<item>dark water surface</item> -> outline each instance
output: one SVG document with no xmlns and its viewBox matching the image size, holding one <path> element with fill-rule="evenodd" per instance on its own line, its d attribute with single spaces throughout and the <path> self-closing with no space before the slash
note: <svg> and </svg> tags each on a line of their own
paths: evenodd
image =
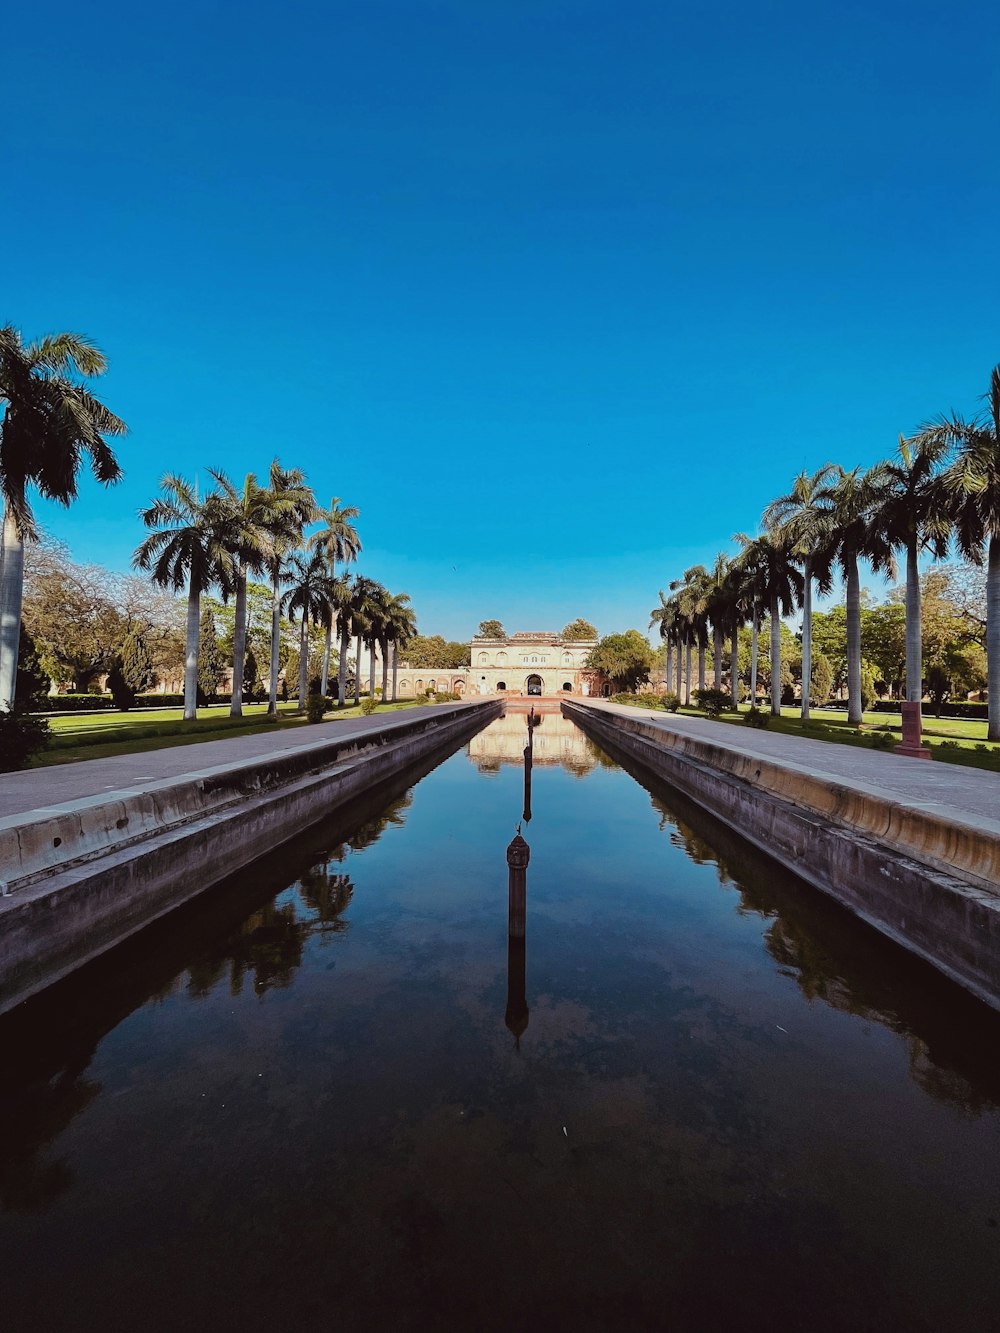
<svg viewBox="0 0 1000 1333">
<path fill-rule="evenodd" d="M 0 1022 L 0 1329 L 380 1329 L 589 1328 L 1000 1329 L 1000 1021 L 758 854 L 665 787 L 643 787 L 564 719 L 547 716 L 536 737 L 527 880 L 527 948 L 509 947 L 506 849 L 522 812 L 523 717 L 496 722 L 409 790 L 385 788 Z"/>
</svg>

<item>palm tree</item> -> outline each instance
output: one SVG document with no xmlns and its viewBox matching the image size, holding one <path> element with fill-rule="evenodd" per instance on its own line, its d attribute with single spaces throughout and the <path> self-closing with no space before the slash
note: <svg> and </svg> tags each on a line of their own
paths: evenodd
<svg viewBox="0 0 1000 1333">
<path fill-rule="evenodd" d="M 188 584 L 184 689 L 184 720 L 194 720 L 197 715 L 197 682 L 201 595 L 217 582 L 228 595 L 231 563 L 225 544 L 223 517 L 217 497 L 209 496 L 204 502 L 199 500 L 194 486 L 176 474 L 168 474 L 161 481 L 162 495 L 140 514 L 146 528 L 155 529 L 139 546 L 133 556 L 133 565 L 149 572 L 158 585 L 178 591 Z"/>
<path fill-rule="evenodd" d="M 38 539 L 28 493 L 33 485 L 43 497 L 68 505 L 76 498 L 78 477 L 85 456 L 97 481 L 107 486 L 121 479 L 121 468 L 105 437 L 125 435 L 127 426 L 90 392 L 80 380 L 99 376 L 106 371 L 106 357 L 84 337 L 70 333 L 55 334 L 25 345 L 16 329 L 9 325 L 0 327 L 0 399 L 6 403 L 0 428 L 0 492 L 5 500 L 0 570 L 0 709 L 9 710 L 14 706 L 23 596 L 24 542 Z"/>
<path fill-rule="evenodd" d="M 346 699 L 346 679 L 348 651 L 352 626 L 351 619 L 351 610 L 353 598 L 353 589 L 349 578 L 343 575 L 331 581 L 331 617 L 336 614 L 340 635 L 338 673 L 338 708 L 344 708 Z"/>
<path fill-rule="evenodd" d="M 709 575 L 704 566 L 696 565 L 685 571 L 681 580 L 677 580 L 670 584 L 672 590 L 677 590 L 679 603 L 686 625 L 687 676 L 686 682 L 685 703 L 690 704 L 691 682 L 691 646 L 696 643 L 698 650 L 698 688 L 703 691 L 706 683 L 705 656 L 708 640 L 707 631 L 708 591 Z"/>
<path fill-rule="evenodd" d="M 791 615 L 797 604 L 801 604 L 804 579 L 795 566 L 795 557 L 787 541 L 778 532 L 766 532 L 751 541 L 739 533 L 736 539 L 745 543 L 741 558 L 753 581 L 755 599 L 759 597 L 760 604 L 768 608 L 770 623 L 770 687 L 772 716 L 780 716 L 781 694 L 781 616 Z M 752 676 L 752 689 L 756 687 L 755 672 Z"/>
<path fill-rule="evenodd" d="M 939 467 L 949 450 L 946 436 L 932 433 L 914 441 L 899 437 L 898 462 L 878 463 L 869 473 L 873 492 L 872 524 L 882 532 L 890 547 L 906 552 L 906 696 L 908 701 L 920 703 L 923 694 L 922 659 L 921 598 L 918 560 L 922 551 L 929 550 L 934 558 L 943 558 L 947 553 L 951 529 L 948 494 L 939 477 Z"/>
<path fill-rule="evenodd" d="M 329 614 L 330 582 L 325 559 L 320 551 L 310 555 L 294 554 L 289 561 L 288 574 L 291 585 L 282 598 L 282 608 L 293 622 L 295 613 L 300 614 L 300 629 L 298 707 L 300 712 L 305 710 L 307 693 L 309 648 L 308 641 L 308 623 L 321 624 Z"/>
<path fill-rule="evenodd" d="M 384 623 L 387 636 L 387 644 L 391 642 L 393 654 L 392 670 L 393 674 L 392 701 L 396 703 L 397 697 L 398 663 L 400 647 L 404 647 L 416 633 L 416 619 L 410 604 L 410 597 L 404 593 L 391 596 L 387 605 Z M 385 678 L 383 674 L 383 700 L 385 697 Z"/>
<path fill-rule="evenodd" d="M 659 636 L 666 646 L 665 677 L 668 689 L 670 689 L 672 669 L 672 655 L 674 643 L 674 629 L 675 607 L 670 599 L 666 597 L 663 590 L 659 590 L 660 605 L 652 610 L 650 614 L 649 628 L 658 627 Z"/>
<path fill-rule="evenodd" d="M 812 585 L 815 576 L 820 592 L 828 592 L 831 585 L 831 565 L 829 547 L 833 534 L 831 510 L 827 497 L 828 489 L 844 471 L 838 466 L 827 462 L 811 476 L 804 470 L 797 476 L 789 493 L 772 501 L 765 510 L 762 521 L 765 528 L 779 532 L 801 564 L 803 572 L 802 673 L 801 718 L 809 718 L 812 660 Z"/>
<path fill-rule="evenodd" d="M 734 539 L 742 548 L 734 563 L 735 575 L 739 582 L 742 609 L 751 626 L 750 698 L 752 707 L 756 707 L 758 681 L 760 616 L 764 602 L 764 557 L 759 538 L 751 538 L 743 533 L 736 533 Z"/>
<path fill-rule="evenodd" d="M 363 576 L 357 576 L 353 584 L 350 608 L 351 629 L 356 641 L 355 692 L 354 702 L 356 707 L 360 702 L 361 652 L 363 642 L 367 642 L 372 618 L 376 610 L 374 599 L 379 586 L 374 581 Z"/>
<path fill-rule="evenodd" d="M 304 526 L 311 521 L 315 511 L 315 498 L 302 470 L 297 468 L 284 469 L 275 457 L 270 466 L 267 492 L 270 498 L 267 509 L 266 530 L 268 551 L 266 565 L 271 577 L 272 595 L 272 611 L 268 716 L 276 716 L 278 679 L 280 667 L 281 584 L 287 571 L 287 561 L 290 554 L 300 543 Z"/>
<path fill-rule="evenodd" d="M 958 445 L 958 456 L 944 474 L 942 479 L 953 522 L 958 547 L 965 558 L 981 566 L 985 554 L 987 569 L 986 645 L 988 678 L 988 740 L 1000 742 L 1000 364 L 992 369 L 985 411 L 968 423 L 955 415 L 924 427 L 916 438 L 920 444 Z"/>
<path fill-rule="evenodd" d="M 272 498 L 269 491 L 261 486 L 252 472 L 246 475 L 242 489 L 238 489 L 223 471 L 208 469 L 219 487 L 219 504 L 224 523 L 223 541 L 232 563 L 231 581 L 235 592 L 235 606 L 232 667 L 231 717 L 242 716 L 242 697 L 247 628 L 247 579 L 249 571 L 259 574 L 271 566 L 271 510 Z"/>
<path fill-rule="evenodd" d="M 724 554 L 719 553 L 703 584 L 704 602 L 706 619 L 712 628 L 714 689 L 721 690 L 723 670 L 722 664 L 724 635 L 729 630 L 733 614 L 733 607 L 729 585 L 730 561 Z"/>
<path fill-rule="evenodd" d="M 329 510 L 320 510 L 315 516 L 326 525 L 310 537 L 309 545 L 323 551 L 329 562 L 330 578 L 336 578 L 336 565 L 338 560 L 345 564 L 355 560 L 362 549 L 361 542 L 351 522 L 359 516 L 360 510 L 353 506 L 340 506 L 340 497 L 332 497 Z M 321 689 L 323 694 L 327 693 L 332 642 L 335 616 L 331 618 L 327 626 L 324 648 Z"/>
<path fill-rule="evenodd" d="M 878 524 L 871 521 L 877 487 L 870 474 L 864 474 L 857 467 L 824 487 L 823 501 L 831 507 L 833 532 L 829 555 L 840 566 L 845 588 L 847 642 L 848 722 L 859 727 L 863 717 L 861 672 L 862 662 L 860 585 L 858 560 L 865 557 L 876 572 L 885 571 L 895 578 L 895 562 L 891 548 Z"/>
<path fill-rule="evenodd" d="M 388 609 L 389 594 L 383 586 L 376 583 L 371 594 L 371 607 L 368 617 L 366 643 L 369 650 L 369 696 L 375 698 L 376 652 L 384 637 L 384 624 Z M 383 657 L 383 700 L 387 666 Z"/>
</svg>

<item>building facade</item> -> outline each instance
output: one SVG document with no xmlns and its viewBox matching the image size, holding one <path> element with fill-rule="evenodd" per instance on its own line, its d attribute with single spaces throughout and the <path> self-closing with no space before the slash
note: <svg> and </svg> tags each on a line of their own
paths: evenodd
<svg viewBox="0 0 1000 1333">
<path fill-rule="evenodd" d="M 406 697 L 419 696 L 429 690 L 454 692 L 464 696 L 506 695 L 515 696 L 600 696 L 610 692 L 610 684 L 602 674 L 586 668 L 586 660 L 598 641 L 563 640 L 556 632 L 519 632 L 505 639 L 474 639 L 470 645 L 471 663 L 470 667 L 445 670 L 411 668 L 406 662 L 399 667 L 399 695 Z"/>
</svg>

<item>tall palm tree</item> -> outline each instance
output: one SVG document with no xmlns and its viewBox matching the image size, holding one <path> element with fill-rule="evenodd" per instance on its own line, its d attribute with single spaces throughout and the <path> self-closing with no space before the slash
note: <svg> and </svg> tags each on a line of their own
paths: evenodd
<svg viewBox="0 0 1000 1333">
<path fill-rule="evenodd" d="M 375 698 L 376 653 L 383 641 L 385 626 L 385 621 L 388 611 L 389 594 L 385 587 L 376 583 L 372 592 L 366 637 L 366 642 L 369 652 L 369 696 Z M 383 656 L 383 700 L 386 673 L 387 669 L 385 658 Z"/>
<path fill-rule="evenodd" d="M 361 659 L 362 644 L 367 642 L 371 624 L 376 608 L 374 600 L 379 586 L 372 580 L 364 576 L 357 576 L 354 581 L 350 606 L 351 629 L 356 641 L 355 691 L 354 700 L 356 707 L 360 702 Z"/>
<path fill-rule="evenodd" d="M 0 570 L 0 709 L 9 710 L 14 706 L 23 596 L 25 542 L 38 538 L 28 492 L 33 485 L 43 497 L 68 505 L 76 498 L 79 472 L 85 457 L 96 479 L 105 486 L 119 480 L 123 472 L 105 437 L 125 435 L 127 426 L 90 392 L 82 380 L 98 377 L 106 371 L 106 357 L 86 337 L 64 332 L 24 345 L 19 332 L 10 325 L 0 327 L 0 401 L 4 411 L 0 427 L 0 490 L 5 505 Z"/>
<path fill-rule="evenodd" d="M 151 573 L 154 583 L 179 592 L 186 584 L 188 589 L 184 686 L 184 720 L 195 720 L 197 713 L 197 682 L 201 595 L 217 582 L 228 595 L 231 561 L 225 543 L 223 516 L 217 498 L 212 496 L 201 502 L 193 485 L 176 474 L 168 474 L 161 481 L 162 495 L 140 514 L 145 527 L 155 530 L 142 542 L 133 555 L 133 565 Z"/>
<path fill-rule="evenodd" d="M 309 545 L 323 551 L 329 563 L 329 571 L 332 579 L 336 578 L 338 560 L 345 565 L 355 560 L 362 549 L 361 543 L 352 521 L 359 516 L 360 510 L 354 506 L 341 506 L 340 498 L 334 496 L 328 510 L 319 510 L 315 517 L 325 525 L 309 538 Z M 335 614 L 327 626 L 324 648 L 321 689 L 323 694 L 327 693 Z"/>
<path fill-rule="evenodd" d="M 812 659 L 812 585 L 815 577 L 821 592 L 828 592 L 831 585 L 830 543 L 834 535 L 828 489 L 844 471 L 838 466 L 827 462 L 811 476 L 804 470 L 796 477 L 791 492 L 772 501 L 765 510 L 762 520 L 765 529 L 778 531 L 789 544 L 803 571 L 802 676 L 801 718 L 809 718 Z"/>
<path fill-rule="evenodd" d="M 271 510 L 272 498 L 269 491 L 260 485 L 254 473 L 247 473 L 242 488 L 237 488 L 224 471 L 208 469 L 219 487 L 218 498 L 224 525 L 223 540 L 232 563 L 231 580 L 235 593 L 235 605 L 232 666 L 231 716 L 242 716 L 242 698 L 247 629 L 247 580 L 249 572 L 259 574 L 270 568 L 271 546 Z"/>
<path fill-rule="evenodd" d="M 751 541 L 738 534 L 738 539 L 746 543 L 742 554 L 746 569 L 751 570 L 760 604 L 768 609 L 770 623 L 770 690 L 772 715 L 779 716 L 781 701 L 781 618 L 791 614 L 803 596 L 803 578 L 796 567 L 795 557 L 788 543 L 779 532 L 764 532 Z"/>
<path fill-rule="evenodd" d="M 329 614 L 330 582 L 326 562 L 321 552 L 314 552 L 311 556 L 304 554 L 294 554 L 289 561 L 288 576 L 291 585 L 282 598 L 282 608 L 294 623 L 295 612 L 299 612 L 300 628 L 298 707 L 300 712 L 305 710 L 307 693 L 309 644 L 308 639 L 308 626 L 310 621 L 320 625 Z"/>
<path fill-rule="evenodd" d="M 723 660 L 723 642 L 725 634 L 729 631 L 733 612 L 733 607 L 729 585 L 730 561 L 723 553 L 719 553 L 703 584 L 704 602 L 706 619 L 712 630 L 714 689 L 722 690 Z"/>
<path fill-rule="evenodd" d="M 892 550 L 880 526 L 871 520 L 878 486 L 871 476 L 856 468 L 825 485 L 823 499 L 830 506 L 832 515 L 832 537 L 829 549 L 832 559 L 840 566 L 845 588 L 847 642 L 848 722 L 859 727 L 863 716 L 861 671 L 862 661 L 859 559 L 866 558 L 876 572 L 884 571 L 895 577 L 895 562 Z"/>
<path fill-rule="evenodd" d="M 666 646 L 665 677 L 668 690 L 672 682 L 672 656 L 675 640 L 676 604 L 659 589 L 660 605 L 650 612 L 649 628 L 657 627 L 661 639 Z"/>
<path fill-rule="evenodd" d="M 939 470 L 949 448 L 946 436 L 932 434 L 913 440 L 899 436 L 898 460 L 877 464 L 870 472 L 873 495 L 872 525 L 880 529 L 891 547 L 906 553 L 906 696 L 908 701 L 920 703 L 923 695 L 922 658 L 921 595 L 918 562 L 921 553 L 928 549 L 934 558 L 942 558 L 947 554 L 951 530 L 948 494 L 940 479 Z"/>
<path fill-rule="evenodd" d="M 384 622 L 387 638 L 387 645 L 391 643 L 393 656 L 392 671 L 393 675 L 392 694 L 392 701 L 396 703 L 397 695 L 399 651 L 415 636 L 417 625 L 408 594 L 403 593 L 390 596 Z M 383 700 L 385 697 L 385 678 L 383 674 Z M 383 660 L 385 662 L 385 648 Z"/>
<path fill-rule="evenodd" d="M 918 443 L 958 445 L 958 456 L 943 475 L 943 483 L 953 522 L 957 545 L 965 558 L 977 564 L 983 564 L 984 548 L 987 571 L 986 643 L 988 682 L 988 740 L 1000 742 L 1000 364 L 992 369 L 985 411 L 968 422 L 954 415 L 923 427 L 917 438 Z"/>
<path fill-rule="evenodd" d="M 280 663 L 281 585 L 287 570 L 288 558 L 301 542 L 304 526 L 312 520 L 315 510 L 315 498 L 302 470 L 297 468 L 284 469 L 276 457 L 270 465 L 267 490 L 269 497 L 266 522 L 267 550 L 266 565 L 271 578 L 272 604 L 268 716 L 276 716 L 278 679 Z"/>
<path fill-rule="evenodd" d="M 346 677 L 348 652 L 352 627 L 351 618 L 351 610 L 353 599 L 353 588 L 350 580 L 345 574 L 331 581 L 331 617 L 336 615 L 340 635 L 338 670 L 338 708 L 344 708 L 346 699 Z"/>
<path fill-rule="evenodd" d="M 750 621 L 751 635 L 750 696 L 752 706 L 756 707 L 758 682 L 760 616 L 765 605 L 764 588 L 764 553 L 760 544 L 760 538 L 752 538 L 743 533 L 736 533 L 733 539 L 741 546 L 741 551 L 734 561 L 734 566 L 739 583 L 743 613 Z"/>
<path fill-rule="evenodd" d="M 703 690 L 706 684 L 706 673 L 705 656 L 708 643 L 708 587 L 710 575 L 703 565 L 697 565 L 685 570 L 682 579 L 671 583 L 671 589 L 677 591 L 679 603 L 686 625 L 687 678 L 686 682 L 685 703 L 690 704 L 691 668 L 691 650 L 694 643 L 698 648 L 698 689 Z"/>
</svg>

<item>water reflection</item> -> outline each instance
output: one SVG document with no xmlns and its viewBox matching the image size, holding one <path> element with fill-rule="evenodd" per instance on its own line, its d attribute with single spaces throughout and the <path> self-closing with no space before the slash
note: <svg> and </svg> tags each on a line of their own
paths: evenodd
<svg viewBox="0 0 1000 1333">
<path fill-rule="evenodd" d="M 535 714 L 535 724 L 531 732 L 532 762 L 538 765 L 559 766 L 576 776 L 585 776 L 600 762 L 599 751 L 575 725 L 560 714 Z M 505 765 L 521 767 L 524 760 L 526 714 L 510 713 L 494 721 L 469 741 L 468 754 L 481 773 L 496 773 Z"/>
<path fill-rule="evenodd" d="M 897 1032 L 904 1039 L 911 1076 L 924 1091 L 974 1117 L 1000 1106 L 1000 1062 L 984 1058 L 984 1051 L 999 1051 L 997 1017 L 922 961 L 859 922 L 852 914 L 749 846 L 738 834 L 667 784 L 654 778 L 625 752 L 607 742 L 608 753 L 648 791 L 662 831 L 695 864 L 713 866 L 719 883 L 737 893 L 737 912 L 768 922 L 762 938 L 766 949 L 782 974 L 792 979 L 804 998 Z"/>
<path fill-rule="evenodd" d="M 517 833 L 506 849 L 506 859 L 508 867 L 508 979 L 505 1024 L 514 1036 L 516 1049 L 520 1049 L 520 1040 L 528 1026 L 529 1012 L 526 996 L 526 872 L 530 857 L 530 848 L 521 834 Z"/>
<path fill-rule="evenodd" d="M 130 1014 L 146 1003 L 164 1003 L 181 994 L 193 1000 L 207 1000 L 223 982 L 233 998 L 242 995 L 248 981 L 256 996 L 291 985 L 311 940 L 348 931 L 347 913 L 356 889 L 351 877 L 336 868 L 350 851 L 373 845 L 389 827 L 402 827 L 412 796 L 408 786 L 423 774 L 417 769 L 403 781 L 387 782 L 306 833 L 298 843 L 278 850 L 0 1020 L 3 1056 L 0 1068 L 0 1211 L 40 1213 L 74 1184 L 74 1173 L 64 1156 L 51 1157 L 49 1148 L 102 1091 L 102 1083 L 86 1075 L 101 1040 Z M 286 883 L 298 864 L 298 878 L 276 899 L 275 879 Z"/>
</svg>

